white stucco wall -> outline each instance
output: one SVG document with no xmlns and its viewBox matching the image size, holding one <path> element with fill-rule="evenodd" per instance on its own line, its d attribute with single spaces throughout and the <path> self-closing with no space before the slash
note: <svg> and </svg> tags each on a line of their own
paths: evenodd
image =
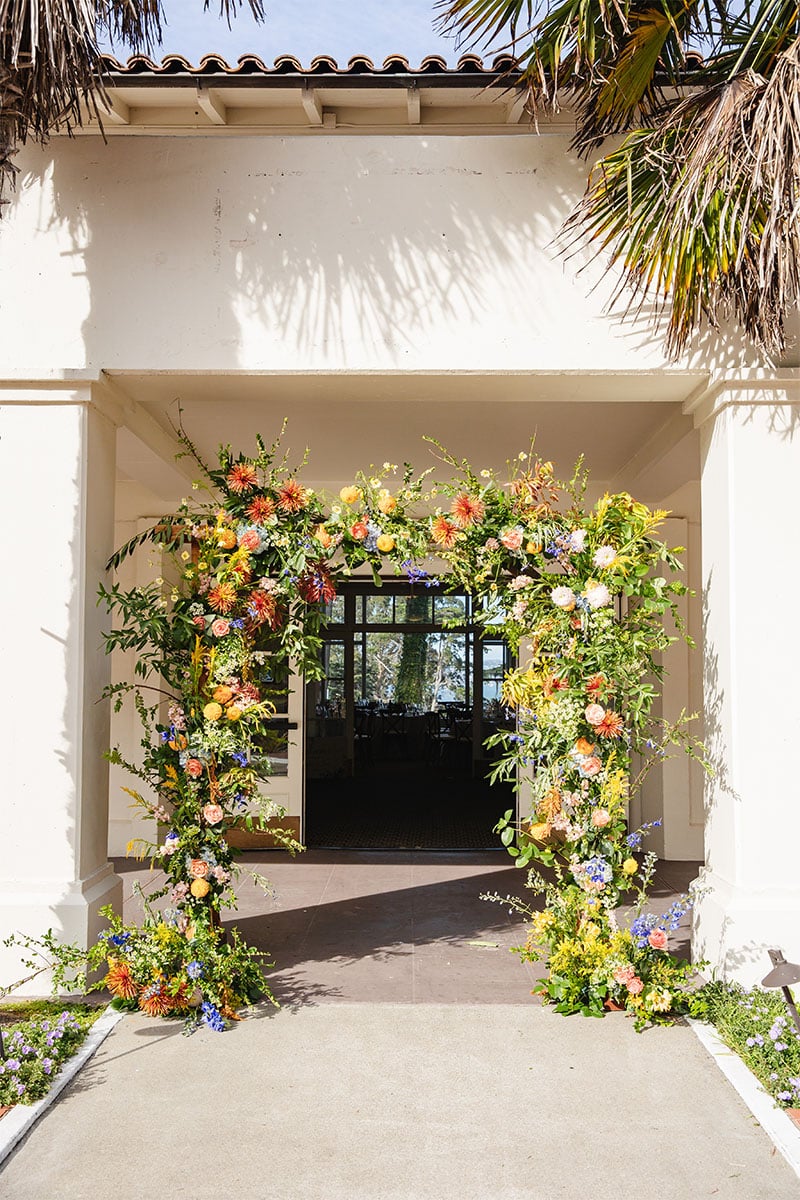
<svg viewBox="0 0 800 1200">
<path fill-rule="evenodd" d="M 0 233 L 0 359 L 8 368 L 277 369 L 640 369 L 664 365 L 663 347 L 644 321 L 622 324 L 603 315 L 609 281 L 592 291 L 606 264 L 602 259 L 577 276 L 578 261 L 560 259 L 551 241 L 586 184 L 586 166 L 568 151 L 568 135 L 502 137 L 138 137 L 54 139 L 45 151 L 30 148 L 20 155 L 21 181 Z M 736 348 L 704 352 L 703 363 L 739 360 Z"/>
</svg>

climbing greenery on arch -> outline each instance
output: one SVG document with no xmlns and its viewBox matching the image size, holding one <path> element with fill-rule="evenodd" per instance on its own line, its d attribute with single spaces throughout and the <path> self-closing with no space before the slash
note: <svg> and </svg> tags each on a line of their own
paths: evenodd
<svg viewBox="0 0 800 1200">
<path fill-rule="evenodd" d="M 278 447 L 259 438 L 252 458 L 222 447 L 217 468 L 207 466 L 187 435 L 180 433 L 202 476 L 180 508 L 121 549 L 108 565 L 115 568 L 131 553 L 159 546 L 164 556 L 163 577 L 141 587 L 101 586 L 100 595 L 114 618 L 106 649 L 135 652 L 135 678 L 108 688 L 118 708 L 130 692 L 143 726 L 141 763 L 127 762 L 116 748 L 108 756 L 139 780 L 133 801 L 165 831 L 159 844 L 134 847 L 164 872 L 165 883 L 144 899 L 144 921 L 134 926 L 109 913 L 110 929 L 90 953 L 90 965 L 107 962 L 106 983 L 121 1004 L 221 1029 L 243 1003 L 268 992 L 261 953 L 220 923 L 223 910 L 235 907 L 237 866 L 227 833 L 234 823 L 269 828 L 292 853 L 302 848 L 279 826 L 283 811 L 269 799 L 270 718 L 289 668 L 310 678 L 321 675 L 320 649 L 325 610 L 345 578 L 366 565 L 379 580 L 389 570 L 423 586 L 436 574 L 444 585 L 476 596 L 476 622 L 520 650 L 520 664 L 505 680 L 504 699 L 517 713 L 516 730 L 496 734 L 500 757 L 494 776 L 516 780 L 530 796 L 530 817 L 516 828 L 509 813 L 497 831 L 534 890 L 545 889 L 545 909 L 534 914 L 525 956 L 545 958 L 550 970 L 542 990 L 564 1011 L 600 1012 L 608 999 L 636 1010 L 637 1022 L 679 1009 L 686 970 L 667 954 L 668 925 L 678 920 L 674 911 L 660 919 L 642 913 L 652 861 L 635 857 L 644 831 L 629 830 L 626 819 L 633 754 L 653 762 L 671 741 L 689 744 L 682 726 L 665 727 L 652 719 L 662 653 L 683 630 L 674 602 L 686 589 L 675 577 L 679 560 L 655 535 L 663 516 L 622 493 L 585 505 L 586 476 L 580 464 L 569 484 L 556 482 L 551 464 L 528 452 L 519 453 L 505 482 L 433 448 L 450 475 L 444 482 L 389 463 L 361 474 L 332 501 L 305 486 Z M 633 933 L 617 928 L 614 906 L 634 883 L 640 912 Z"/>
</svg>

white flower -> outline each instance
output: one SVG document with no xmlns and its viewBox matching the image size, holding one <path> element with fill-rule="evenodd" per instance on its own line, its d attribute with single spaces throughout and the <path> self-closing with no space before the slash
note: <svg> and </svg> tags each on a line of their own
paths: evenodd
<svg viewBox="0 0 800 1200">
<path fill-rule="evenodd" d="M 509 586 L 514 591 L 518 591 L 532 584 L 533 580 L 530 576 L 522 575 L 518 575 L 511 580 Z"/>
<path fill-rule="evenodd" d="M 602 545 L 595 550 L 593 557 L 593 562 L 596 567 L 603 569 L 612 566 L 616 559 L 616 551 L 614 547 L 610 545 Z"/>
<path fill-rule="evenodd" d="M 576 529 L 569 534 L 568 539 L 569 550 L 574 553 L 580 553 L 584 550 L 587 534 L 585 529 Z"/>
<path fill-rule="evenodd" d="M 565 586 L 559 586 L 551 590 L 551 599 L 554 605 L 567 611 L 572 611 L 575 606 L 576 599 L 575 595 L 571 589 Z"/>
<path fill-rule="evenodd" d="M 606 606 L 611 603 L 611 595 L 606 585 L 601 583 L 587 587 L 584 593 L 585 598 L 589 605 L 593 609 L 598 609 Z"/>
</svg>

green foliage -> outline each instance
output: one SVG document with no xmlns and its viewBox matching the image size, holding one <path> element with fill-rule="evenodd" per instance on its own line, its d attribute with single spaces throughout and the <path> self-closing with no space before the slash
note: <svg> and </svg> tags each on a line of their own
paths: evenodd
<svg viewBox="0 0 800 1200">
<path fill-rule="evenodd" d="M 800 1040 L 780 991 L 756 988 L 748 990 L 736 984 L 715 981 L 706 985 L 693 998 L 689 1010 L 691 1015 L 714 1025 L 722 1041 L 740 1056 L 765 1089 L 781 1107 L 800 1107 Z"/>
<path fill-rule="evenodd" d="M 0 1105 L 32 1104 L 46 1095 L 60 1068 L 78 1049 L 95 1020 L 101 1015 L 102 1009 L 88 1005 L 62 1004 L 41 1001 L 2 1006 L 0 1016 L 3 1020 L 3 1036 L 6 1058 L 0 1065 Z M 10 1016 L 14 1018 L 7 1025 L 4 1020 Z"/>
</svg>

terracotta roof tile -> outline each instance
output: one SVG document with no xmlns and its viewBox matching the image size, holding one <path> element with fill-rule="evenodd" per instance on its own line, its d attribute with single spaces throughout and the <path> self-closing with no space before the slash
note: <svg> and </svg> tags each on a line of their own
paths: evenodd
<svg viewBox="0 0 800 1200">
<path fill-rule="evenodd" d="M 306 68 L 298 58 L 290 54 L 281 54 L 270 68 L 257 54 L 249 53 L 241 56 L 234 66 L 217 52 L 205 54 L 196 67 L 180 54 L 167 54 L 160 63 L 143 54 L 134 55 L 123 63 L 111 55 L 103 55 L 103 62 L 108 71 L 115 76 L 162 77 L 212 75 L 276 77 L 281 76 L 330 75 L 340 77 L 380 77 L 404 75 L 419 76 L 444 76 L 456 82 L 468 77 L 495 76 L 514 70 L 517 62 L 505 53 L 497 56 L 487 65 L 477 54 L 463 54 L 454 67 L 449 67 L 443 57 L 434 54 L 426 56 L 417 68 L 412 67 L 406 57 L 398 53 L 390 54 L 379 67 L 365 54 L 355 54 L 350 58 L 346 67 L 340 67 L 335 59 L 327 55 L 317 55 Z"/>
</svg>

